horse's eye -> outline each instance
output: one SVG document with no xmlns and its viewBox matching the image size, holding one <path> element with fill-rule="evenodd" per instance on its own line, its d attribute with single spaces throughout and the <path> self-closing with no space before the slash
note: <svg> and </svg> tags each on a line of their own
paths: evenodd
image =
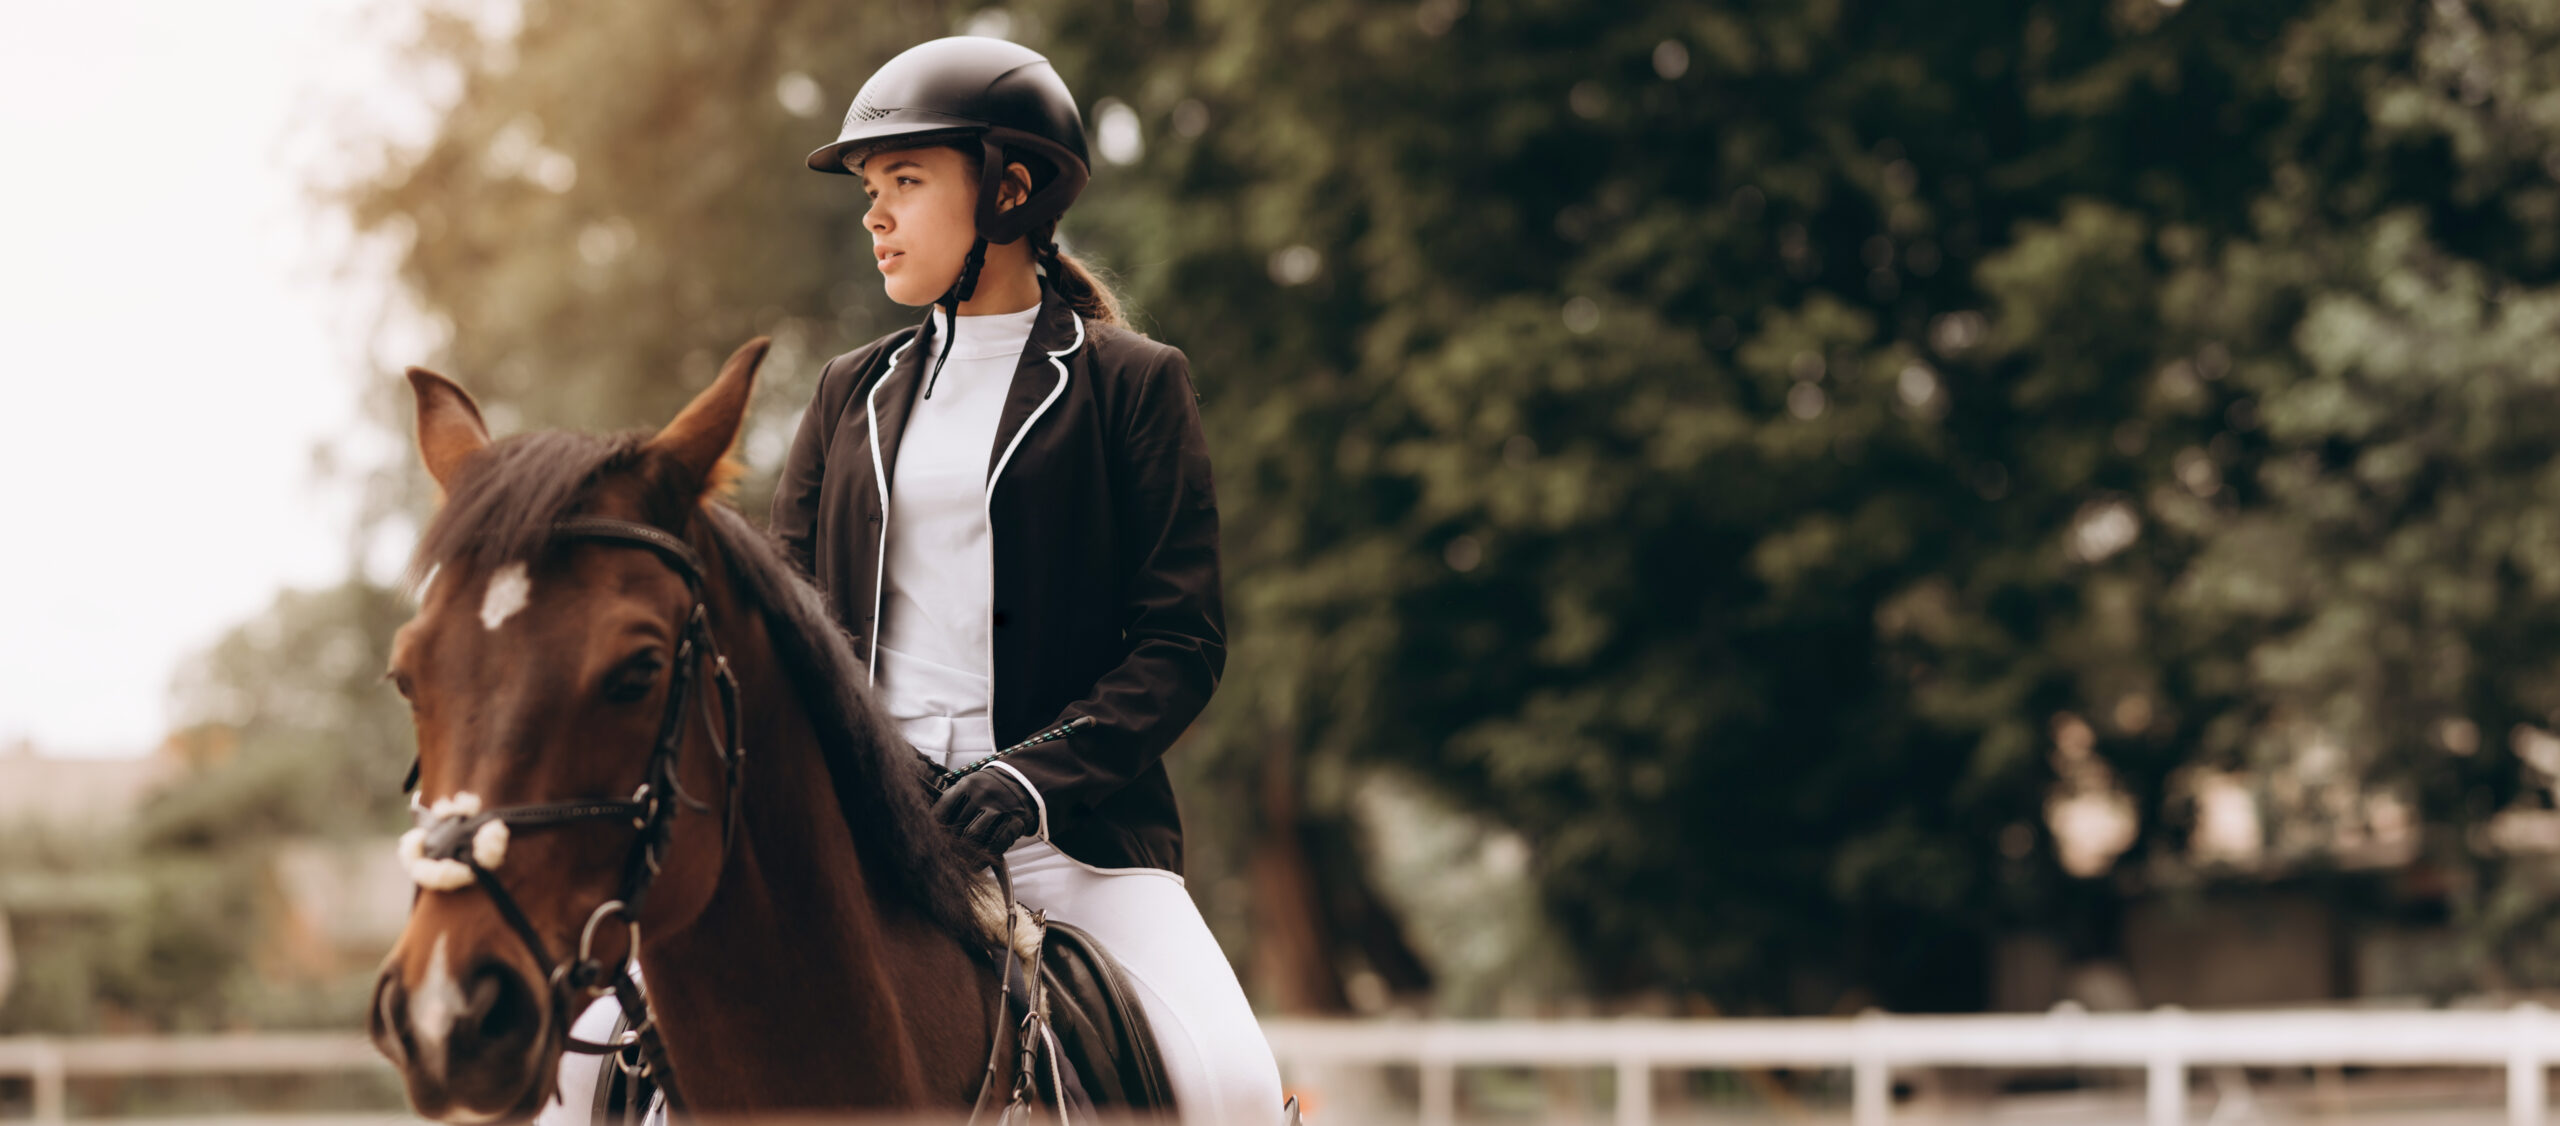
<svg viewBox="0 0 2560 1126">
<path fill-rule="evenodd" d="M 396 670 L 386 672 L 384 679 L 392 684 L 395 689 L 403 699 L 414 701 L 412 694 L 413 686 L 411 679 L 406 673 Z"/>
<path fill-rule="evenodd" d="M 607 699 L 617 703 L 635 702 L 646 697 L 654 686 L 665 663 L 656 652 L 644 652 L 626 661 L 607 678 L 605 692 Z"/>
</svg>

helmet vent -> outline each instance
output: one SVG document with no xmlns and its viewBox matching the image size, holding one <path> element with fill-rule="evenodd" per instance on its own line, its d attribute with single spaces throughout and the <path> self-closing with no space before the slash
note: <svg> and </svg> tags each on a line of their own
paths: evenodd
<svg viewBox="0 0 2560 1126">
<path fill-rule="evenodd" d="M 875 120 L 886 116 L 891 112 L 891 108 L 879 106 L 867 100 L 857 100 L 849 109 L 844 121 L 846 127 Z"/>
</svg>

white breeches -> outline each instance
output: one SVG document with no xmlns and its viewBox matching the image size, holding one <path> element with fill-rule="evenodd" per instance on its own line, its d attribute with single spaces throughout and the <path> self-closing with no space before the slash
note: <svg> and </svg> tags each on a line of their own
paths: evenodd
<svg viewBox="0 0 2560 1126">
<path fill-rule="evenodd" d="M 1034 834 L 1005 854 L 1018 901 L 1091 934 L 1123 968 L 1151 1026 L 1184 1120 L 1221 1126 L 1259 1126 L 1280 1121 L 1282 1093 L 1275 1059 L 1229 962 L 1176 874 L 1152 868 L 1100 869 L 1083 865 Z M 996 752 L 986 679 L 959 669 L 894 653 L 883 646 L 879 699 L 910 745 L 950 769 L 964 767 Z M 998 765 L 1026 784 L 1008 763 Z"/>
<path fill-rule="evenodd" d="M 1094 869 L 1081 864 L 1044 841 L 1029 838 L 1006 853 L 1018 900 L 1093 935 L 1123 968 L 1151 1026 L 1185 1122 L 1261 1126 L 1281 1120 L 1281 1083 L 1274 1057 L 1231 966 L 1177 875 L 1157 869 Z"/>
<path fill-rule="evenodd" d="M 605 1057 L 564 1052 L 559 1069 L 559 1097 L 545 1105 L 534 1120 L 535 1126 L 590 1126 L 598 1084 L 610 1064 Z M 574 1021 L 569 1035 L 588 1042 L 601 1042 L 611 1035 L 621 1011 L 617 999 L 609 996 L 593 1001 Z M 654 1102 L 646 1119 L 646 1126 L 667 1126 L 666 1110 L 662 1102 Z M 635 981 L 641 980 L 636 961 L 629 966 Z"/>
</svg>

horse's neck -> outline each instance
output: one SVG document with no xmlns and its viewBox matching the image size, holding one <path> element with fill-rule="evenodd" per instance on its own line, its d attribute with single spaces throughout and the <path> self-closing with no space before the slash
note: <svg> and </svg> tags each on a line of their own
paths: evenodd
<svg viewBox="0 0 2560 1126">
<path fill-rule="evenodd" d="M 951 1058 L 984 1049 L 983 1012 L 972 1002 L 963 1013 L 942 1013 L 932 990 L 919 991 L 918 972 L 960 973 L 943 991 L 966 1000 L 977 978 L 958 942 L 904 906 L 876 901 L 840 812 L 806 712 L 767 651 L 739 663 L 748 775 L 736 846 L 707 907 L 692 925 L 655 943 L 644 969 L 683 1093 L 694 1110 L 916 1106 L 949 1101 L 957 1090 Z M 952 1018 L 974 1034 L 963 1043 L 952 1036 Z"/>
</svg>

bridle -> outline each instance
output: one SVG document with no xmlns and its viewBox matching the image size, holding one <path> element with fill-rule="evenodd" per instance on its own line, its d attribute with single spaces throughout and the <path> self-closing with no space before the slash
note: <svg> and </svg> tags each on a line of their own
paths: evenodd
<svg viewBox="0 0 2560 1126">
<path fill-rule="evenodd" d="M 685 791 L 678 777 L 679 758 L 699 664 L 709 665 L 721 719 L 715 722 L 706 696 L 703 723 L 721 762 L 726 792 L 722 826 L 724 853 L 735 840 L 744 756 L 737 683 L 710 629 L 702 560 L 685 541 L 654 526 L 615 518 L 580 515 L 553 524 L 551 541 L 647 549 L 683 578 L 693 601 L 670 665 L 667 699 L 640 786 L 626 799 L 593 798 L 438 813 L 421 806 L 415 792 L 419 768 L 414 761 L 405 784 L 422 835 L 419 850 L 424 859 L 462 863 L 539 965 L 556 1002 L 578 993 L 593 997 L 613 994 L 622 1006 L 628 1030 L 610 1044 L 567 1038 L 566 1050 L 582 1054 L 616 1054 L 625 1070 L 651 1081 L 677 1106 L 673 1078 L 646 1001 L 628 969 L 640 945 L 637 915 L 655 880 L 679 805 L 706 815 L 712 808 Z M 625 858 L 620 890 L 590 913 L 571 959 L 554 961 L 542 938 L 490 866 L 483 866 L 474 843 L 482 828 L 495 822 L 512 831 L 551 828 L 585 822 L 628 820 L 638 831 Z M 593 939 L 600 924 L 613 914 L 621 916 L 630 937 L 624 955 L 610 966 L 593 955 Z"/>
<path fill-rule="evenodd" d="M 723 852 L 734 844 L 744 758 L 738 685 L 710 630 L 702 560 L 684 540 L 653 526 L 617 518 L 581 516 L 554 523 L 550 542 L 591 543 L 652 551 L 684 580 L 693 601 L 671 666 L 667 700 L 641 783 L 628 799 L 593 798 L 482 809 L 423 808 L 415 793 L 420 767 L 414 760 L 403 785 L 418 823 L 420 858 L 463 865 L 539 965 L 562 1013 L 571 995 L 615 996 L 623 1011 L 623 1030 L 609 1043 L 563 1037 L 569 1053 L 613 1056 L 621 1068 L 643 1084 L 632 1103 L 646 1105 L 645 1086 L 654 1086 L 672 1109 L 684 1106 L 647 1000 L 629 970 L 641 943 L 637 914 L 656 877 L 678 807 L 708 814 L 712 807 L 684 791 L 677 774 L 687 712 L 691 709 L 697 664 L 709 665 L 721 715 L 715 723 L 706 697 L 703 721 L 724 774 Z M 555 962 L 543 940 L 476 846 L 481 830 L 495 823 L 512 831 L 627 819 L 638 831 L 625 860 L 621 889 L 589 914 L 573 958 Z M 1024 1002 L 1023 1022 L 1014 1039 L 1019 1052 L 1008 1111 L 1024 1107 L 1031 1096 L 1034 1029 L 1045 1023 L 1045 1005 L 1039 1000 L 1036 960 L 1026 965 L 1005 941 L 999 953 L 1005 964 L 998 988 Z M 937 789 L 1022 749 L 1069 736 L 1095 723 L 1090 716 L 1081 716 L 938 780 Z M 623 956 L 611 965 L 593 956 L 593 939 L 600 925 L 614 914 L 622 917 L 630 937 Z M 992 1088 L 1001 1049 L 1005 1006 L 999 999 L 979 1101 Z M 1015 909 L 1009 876 L 1000 856 L 993 863 L 1009 929 Z"/>
</svg>

